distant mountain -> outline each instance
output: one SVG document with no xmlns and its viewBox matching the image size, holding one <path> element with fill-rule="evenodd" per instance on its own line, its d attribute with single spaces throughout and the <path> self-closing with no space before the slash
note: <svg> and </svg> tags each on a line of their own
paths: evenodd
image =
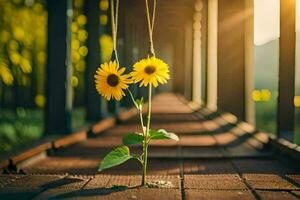
<svg viewBox="0 0 300 200">
<path fill-rule="evenodd" d="M 279 39 L 276 39 L 262 45 L 256 46 L 255 47 L 255 88 L 267 88 L 271 90 L 277 90 L 278 86 L 278 78 L 279 56 Z M 297 41 L 296 42 L 296 49 L 299 49 L 296 53 L 296 94 L 299 95 L 300 93 L 300 32 L 298 31 L 296 34 Z"/>
<path fill-rule="evenodd" d="M 278 81 L 278 77 L 279 55 L 279 39 L 276 39 L 269 42 L 259 46 L 255 46 L 255 64 L 254 62 L 255 68 L 254 72 L 255 76 L 255 88 L 267 88 L 271 90 L 273 90 L 277 89 Z"/>
</svg>

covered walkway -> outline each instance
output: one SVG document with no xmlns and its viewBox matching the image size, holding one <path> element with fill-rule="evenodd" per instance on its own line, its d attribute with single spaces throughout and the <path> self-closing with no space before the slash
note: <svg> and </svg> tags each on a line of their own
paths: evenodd
<svg viewBox="0 0 300 200">
<path fill-rule="evenodd" d="M 83 130 L 66 137 L 54 140 L 49 143 L 44 143 L 39 146 L 10 159 L 6 171 L 11 172 L 15 169 L 19 174 L 11 175 L 0 175 L 0 199 L 53 199 L 67 198 L 94 199 L 215 199 L 300 199 L 300 169 L 299 154 L 290 144 L 283 144 L 274 140 L 265 133 L 256 131 L 254 127 L 244 122 L 238 121 L 234 115 L 227 113 L 213 112 L 205 108 L 200 108 L 186 101 L 183 97 L 170 93 L 166 93 L 155 96 L 153 104 L 153 128 L 164 128 L 178 134 L 180 138 L 179 142 L 165 140 L 153 142 L 149 150 L 149 181 L 171 181 L 166 188 L 140 188 L 140 167 L 134 160 L 100 173 L 96 171 L 100 161 L 113 147 L 122 145 L 121 136 L 131 131 L 138 131 L 138 123 L 136 114 L 133 109 L 120 114 L 118 119 L 106 119 L 92 127 L 89 131 Z M 139 151 L 138 147 L 134 146 L 130 151 Z"/>
</svg>

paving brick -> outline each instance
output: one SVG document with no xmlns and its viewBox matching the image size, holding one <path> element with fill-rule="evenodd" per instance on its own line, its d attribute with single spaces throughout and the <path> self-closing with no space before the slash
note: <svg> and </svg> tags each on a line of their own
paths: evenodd
<svg viewBox="0 0 300 200">
<path fill-rule="evenodd" d="M 201 190 L 187 189 L 189 190 L 185 190 L 185 192 L 186 200 L 193 200 L 197 199 L 206 200 L 255 200 L 254 196 L 247 190 L 221 190 L 223 191 L 217 190 Z"/>
<path fill-rule="evenodd" d="M 84 186 L 84 189 L 108 188 L 110 188 L 116 186 L 122 186 L 133 187 L 140 186 L 141 182 L 141 176 L 139 175 L 127 176 L 129 175 L 97 175 L 89 181 L 87 185 Z M 172 182 L 173 187 L 171 188 L 175 189 L 179 189 L 180 187 L 180 180 L 179 176 L 158 175 L 158 176 L 149 175 L 145 178 L 147 178 L 147 182 L 166 181 Z"/>
<path fill-rule="evenodd" d="M 196 148 L 192 147 L 181 147 L 181 157 L 186 158 L 220 158 L 224 157 L 224 152 L 221 148 L 217 147 L 200 147 Z"/>
<path fill-rule="evenodd" d="M 288 178 L 292 180 L 297 184 L 298 184 L 299 187 L 300 185 L 300 175 L 287 175 Z"/>
<path fill-rule="evenodd" d="M 230 131 L 232 133 L 236 135 L 237 136 L 244 136 L 248 134 L 248 132 L 236 126 L 235 126 L 231 128 Z"/>
<path fill-rule="evenodd" d="M 246 185 L 243 182 L 238 175 L 234 174 L 229 174 L 223 175 L 225 174 L 221 174 L 217 175 L 185 175 L 184 178 L 184 187 L 188 189 L 193 189 L 214 190 L 240 190 L 247 189 Z"/>
<path fill-rule="evenodd" d="M 61 192 L 59 196 L 55 196 L 58 198 L 71 198 L 75 197 L 81 199 L 95 199 L 99 198 L 104 199 L 152 199 L 155 195 L 155 199 L 181 199 L 180 186 L 180 180 L 178 176 L 147 176 L 147 181 L 155 181 L 162 180 L 169 181 L 173 183 L 174 187 L 173 189 L 161 189 L 141 188 L 139 187 L 141 179 L 141 176 L 118 176 L 116 175 L 110 176 L 97 175 L 89 181 L 84 187 L 79 190 L 74 191 L 65 193 Z"/>
<path fill-rule="evenodd" d="M 277 175 L 271 174 L 244 174 L 243 176 L 248 184 L 253 188 L 255 189 L 274 190 L 295 190 L 300 189 L 287 181 L 281 177 Z"/>
<path fill-rule="evenodd" d="M 220 130 L 220 128 L 221 126 L 216 122 L 212 120 L 206 120 L 208 121 L 203 121 L 202 123 L 203 129 L 203 133 L 204 131 L 208 132 L 212 132 L 215 131 Z"/>
<path fill-rule="evenodd" d="M 21 176 L 9 175 L 0 175 L 0 188 L 5 186 L 6 185 L 11 183 L 16 180 L 16 179 L 20 177 Z"/>
<path fill-rule="evenodd" d="M 237 122 L 237 120 L 238 120 L 236 116 L 230 113 L 224 113 L 220 116 L 228 122 L 233 124 Z"/>
<path fill-rule="evenodd" d="M 231 174 L 236 173 L 236 172 L 230 161 L 226 160 L 207 160 L 200 159 L 196 160 L 184 160 L 183 162 L 184 174 Z"/>
<path fill-rule="evenodd" d="M 197 121 L 200 117 L 194 114 L 188 113 L 176 113 L 172 114 L 168 113 L 161 113 L 159 114 L 153 114 L 151 117 L 152 124 L 153 123 L 160 123 L 173 122 L 171 123 L 178 122 L 195 121 Z M 131 123 L 139 123 L 139 117 L 135 117 L 131 119 L 130 120 L 125 122 L 126 124 Z"/>
<path fill-rule="evenodd" d="M 299 190 L 297 191 L 292 191 L 293 196 L 294 195 L 300 199 L 300 191 Z"/>
<path fill-rule="evenodd" d="M 161 147 L 169 149 L 174 148 L 174 147 L 177 148 L 178 144 L 178 142 L 174 140 L 170 140 L 162 139 L 160 140 L 151 140 L 149 148 L 151 148 L 151 149 L 155 147 Z"/>
<path fill-rule="evenodd" d="M 5 187 L 1 188 L 0 189 L 0 199 L 30 199 L 36 196 L 40 193 L 48 189 L 50 189 L 58 187 L 65 183 L 64 180 L 64 176 L 50 175 L 27 175 L 23 176 L 18 176 L 18 178 L 14 181 L 10 183 L 5 185 Z"/>
<path fill-rule="evenodd" d="M 256 191 L 256 192 L 262 200 L 297 200 L 298 198 L 291 194 L 291 193 L 283 191 Z"/>
<path fill-rule="evenodd" d="M 65 156 L 67 157 L 50 157 L 35 163 L 32 165 L 23 168 L 25 172 L 29 174 L 33 173 L 42 174 L 67 174 L 65 173 L 74 174 L 89 174 L 91 175 L 96 173 L 97 171 L 98 166 L 100 162 L 100 159 L 90 158 L 73 157 L 69 157 Z"/>
<path fill-rule="evenodd" d="M 22 176 L 11 183 L 5 185 L 5 188 L 48 188 L 55 187 L 60 184 L 63 179 L 66 176 L 54 175 L 24 175 L 26 176 Z"/>
<path fill-rule="evenodd" d="M 75 177 L 71 176 L 69 176 L 60 180 L 60 183 L 59 183 L 54 187 L 47 188 L 47 189 L 36 196 L 35 197 L 34 199 L 49 199 L 53 198 L 54 199 L 58 196 L 68 193 L 80 190 L 90 179 L 91 178 L 85 177 L 81 177 L 77 176 Z"/>
<path fill-rule="evenodd" d="M 149 159 L 148 162 L 148 174 L 151 175 L 179 175 L 180 173 L 180 167 L 179 162 L 178 160 L 168 159 Z M 135 160 L 130 160 L 123 164 L 107 170 L 105 170 L 100 174 L 105 174 L 110 175 L 108 174 L 121 175 L 129 175 L 129 174 L 133 175 L 137 175 L 141 174 L 141 166 L 139 162 Z"/>
<path fill-rule="evenodd" d="M 62 199 L 67 198 L 72 199 L 72 198 L 88 200 L 91 199 L 117 200 L 119 199 L 134 200 L 138 199 L 145 200 L 157 199 L 170 200 L 177 200 L 181 199 L 181 192 L 180 190 L 170 189 L 152 189 L 148 188 L 130 189 L 119 187 L 120 188 L 115 187 L 117 188 L 101 189 L 85 189 L 69 193 L 63 194 L 59 196 L 57 196 L 57 198 Z"/>
<path fill-rule="evenodd" d="M 220 145 L 229 145 L 231 143 L 235 142 L 238 138 L 233 134 L 229 132 L 225 132 L 223 133 L 219 133 L 214 135 L 214 137 L 216 140 L 219 146 Z"/>
<path fill-rule="evenodd" d="M 0 199 L 3 200 L 22 200 L 31 199 L 43 191 L 43 189 L 41 188 L 0 188 Z"/>
<path fill-rule="evenodd" d="M 244 173 L 264 173 L 271 174 L 269 173 L 279 174 L 283 174 L 292 173 L 295 171 L 294 170 L 287 167 L 278 161 L 279 160 L 268 158 L 260 159 L 254 158 L 248 159 L 233 159 L 233 164 L 238 168 L 239 172 Z"/>
<path fill-rule="evenodd" d="M 255 157 L 255 156 L 259 157 L 262 153 L 258 151 L 258 150 L 246 143 L 246 141 L 242 139 L 238 139 L 234 141 L 229 145 L 225 146 L 225 156 L 230 157 Z"/>
<path fill-rule="evenodd" d="M 148 149 L 148 154 L 149 158 L 175 158 L 175 159 L 180 157 L 180 152 L 178 147 L 177 146 L 173 147 L 164 147 L 150 146 Z"/>
<path fill-rule="evenodd" d="M 185 136 L 180 136 L 180 138 L 179 145 L 183 146 L 187 146 L 202 147 L 212 146 L 216 145 L 216 141 L 213 136 L 209 135 L 195 135 L 191 136 L 183 135 Z"/>
</svg>

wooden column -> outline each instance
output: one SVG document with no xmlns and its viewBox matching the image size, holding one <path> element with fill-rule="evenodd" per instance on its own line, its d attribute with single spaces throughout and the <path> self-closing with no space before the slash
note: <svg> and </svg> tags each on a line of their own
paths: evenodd
<svg viewBox="0 0 300 200">
<path fill-rule="evenodd" d="M 208 12 L 207 39 L 207 106 L 209 109 L 216 110 L 217 108 L 217 53 L 218 43 L 217 45 L 218 39 L 218 0 L 208 0 Z"/>
<path fill-rule="evenodd" d="M 100 18 L 99 1 L 97 0 L 87 0 L 85 9 L 87 17 L 87 24 L 88 38 L 87 43 L 89 51 L 86 60 L 87 65 L 86 74 L 86 81 L 85 85 L 86 89 L 86 119 L 89 121 L 97 121 L 103 118 L 105 114 L 105 112 L 101 106 L 103 100 L 96 91 L 95 86 L 95 81 L 94 77 L 95 73 L 101 62 L 101 58 L 99 42 L 100 32 L 100 28 L 99 16 Z"/>
<path fill-rule="evenodd" d="M 280 38 L 279 77 L 279 85 L 278 108 L 278 129 L 277 127 L 278 137 L 285 138 L 291 140 L 293 139 L 294 125 L 294 102 L 293 104 L 295 89 L 295 36 L 295 4 L 295 0 L 280 0 Z"/>
<path fill-rule="evenodd" d="M 217 90 L 217 103 L 218 109 L 233 113 L 243 121 L 245 118 L 245 60 L 244 39 L 245 41 L 244 22 L 244 1 L 238 0 L 231 0 L 229 4 L 227 0 L 218 0 L 218 56 L 217 60 L 218 64 L 217 77 L 218 77 Z"/>
<path fill-rule="evenodd" d="M 201 94 L 201 45 L 201 21 L 202 13 L 201 13 L 203 6 L 202 0 L 197 0 L 195 3 L 195 9 L 193 27 L 194 32 L 193 33 L 193 85 L 192 100 L 197 103 L 201 104 L 202 103 Z"/>
<path fill-rule="evenodd" d="M 47 5 L 48 9 L 48 60 L 46 72 L 46 97 L 45 124 L 45 130 L 46 134 L 61 134 L 69 132 L 70 128 L 68 124 L 68 114 L 66 108 L 66 74 L 67 70 L 66 63 L 66 59 L 67 45 L 66 41 L 67 31 L 67 0 L 49 0 Z"/>
<path fill-rule="evenodd" d="M 208 21 L 207 17 L 208 9 L 208 0 L 202 0 L 202 7 L 203 7 L 201 11 L 201 87 L 202 85 L 201 90 L 202 104 L 206 104 L 207 102 L 207 31 Z"/>
<path fill-rule="evenodd" d="M 254 0 L 245 0 L 245 44 L 244 42 L 245 48 L 245 61 L 244 59 L 245 65 L 245 120 L 249 123 L 255 125 L 255 106 L 254 102 L 252 98 L 252 92 L 254 89 Z"/>
</svg>

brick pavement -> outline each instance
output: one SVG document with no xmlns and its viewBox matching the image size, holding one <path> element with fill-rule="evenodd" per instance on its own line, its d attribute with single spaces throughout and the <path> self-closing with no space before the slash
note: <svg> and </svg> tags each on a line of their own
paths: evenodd
<svg viewBox="0 0 300 200">
<path fill-rule="evenodd" d="M 206 109 L 196 109 L 192 107 L 183 99 L 173 94 L 163 94 L 154 98 L 152 128 L 164 128 L 179 134 L 180 142 L 168 141 L 157 141 L 152 143 L 149 150 L 149 181 L 167 180 L 172 183 L 172 188 L 139 188 L 141 168 L 136 161 L 130 161 L 125 164 L 105 171 L 101 173 L 97 172 L 97 167 L 103 156 L 113 148 L 121 144 L 121 136 L 130 131 L 139 131 L 138 120 L 134 117 L 85 140 L 51 151 L 45 156 L 21 166 L 21 170 L 24 174 L 0 175 L 0 199 L 124 199 L 256 199 L 300 199 L 300 176 L 299 163 L 286 162 L 277 156 L 273 149 L 268 147 L 268 138 L 265 134 L 255 131 L 252 126 L 244 122 L 240 122 L 232 115 L 212 112 Z M 133 152 L 141 151 L 139 147 L 131 147 Z"/>
</svg>

